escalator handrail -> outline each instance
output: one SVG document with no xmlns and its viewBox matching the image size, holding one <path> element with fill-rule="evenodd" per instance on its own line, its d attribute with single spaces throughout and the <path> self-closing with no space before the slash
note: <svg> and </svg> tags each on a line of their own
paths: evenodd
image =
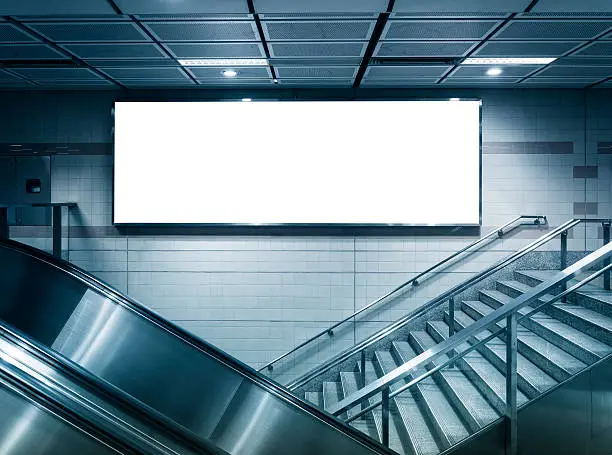
<svg viewBox="0 0 612 455">
<path fill-rule="evenodd" d="M 310 403 L 291 393 L 281 385 L 205 341 L 159 315 L 134 299 L 121 293 L 108 284 L 90 274 L 79 267 L 67 261 L 54 257 L 43 251 L 25 244 L 8 239 L 0 239 L 0 247 L 18 252 L 50 266 L 68 275 L 116 303 L 137 314 L 171 335 L 180 339 L 194 348 L 211 357 L 257 385 L 286 403 L 297 407 L 336 430 L 345 434 L 360 444 L 376 452 L 393 455 L 394 452 L 362 433 L 356 430 Z"/>
</svg>

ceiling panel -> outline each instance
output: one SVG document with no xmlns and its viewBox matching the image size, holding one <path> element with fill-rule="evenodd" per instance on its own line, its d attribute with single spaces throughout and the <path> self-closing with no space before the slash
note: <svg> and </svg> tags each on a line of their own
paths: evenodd
<svg viewBox="0 0 612 455">
<path fill-rule="evenodd" d="M 453 42 L 451 41 L 430 42 L 424 41 L 408 41 L 404 42 L 397 41 L 379 42 L 373 56 L 380 57 L 458 57 L 466 55 L 478 42 L 474 41 Z"/>
<path fill-rule="evenodd" d="M 522 20 L 520 21 L 512 21 L 495 35 L 493 39 L 530 40 L 571 40 L 590 39 L 594 38 L 612 27 L 612 22 L 608 21 L 571 21 L 549 20 Z"/>
<path fill-rule="evenodd" d="M 229 79 L 226 78 L 222 79 L 204 79 L 198 80 L 198 85 L 208 87 L 235 87 L 265 87 L 276 86 L 271 79 Z"/>
<path fill-rule="evenodd" d="M 609 33 L 600 39 L 607 40 L 612 40 L 612 32 Z"/>
<path fill-rule="evenodd" d="M 367 42 L 296 42 L 292 43 L 288 42 L 275 42 L 269 44 L 270 53 L 272 57 L 281 58 L 309 58 L 314 57 L 323 58 L 346 57 L 362 57 L 367 46 Z"/>
<path fill-rule="evenodd" d="M 358 67 L 338 66 L 321 66 L 317 67 L 311 66 L 303 66 L 299 67 L 276 67 L 276 74 L 279 79 L 296 78 L 300 79 L 315 78 L 336 78 L 349 79 L 354 77 L 358 71 Z"/>
<path fill-rule="evenodd" d="M 86 68 L 14 68 L 10 69 L 15 73 L 37 82 L 52 81 L 64 81 L 67 83 L 78 81 L 83 82 L 91 81 L 96 82 L 96 81 L 105 80 L 92 71 Z"/>
<path fill-rule="evenodd" d="M 374 21 L 360 20 L 353 21 L 348 20 L 344 21 L 266 21 L 262 23 L 266 40 L 306 41 L 329 40 L 355 40 L 364 41 L 369 39 L 375 23 Z"/>
<path fill-rule="evenodd" d="M 81 59 L 145 59 L 158 58 L 168 58 L 166 54 L 155 44 L 151 43 L 141 44 L 135 44 L 118 43 L 114 44 L 68 44 L 61 46 Z"/>
<path fill-rule="evenodd" d="M 434 86 L 439 79 L 438 77 L 430 78 L 385 78 L 369 77 L 365 76 L 361 84 L 363 87 L 400 87 L 429 86 Z"/>
<path fill-rule="evenodd" d="M 115 12 L 110 4 L 107 0 L 87 0 L 85 1 L 65 0 L 4 0 L 0 2 L 0 15 L 7 16 L 36 15 L 75 15 L 98 14 L 115 14 Z"/>
<path fill-rule="evenodd" d="M 258 41 L 254 22 L 250 21 L 164 21 L 162 22 L 146 22 L 145 24 L 150 31 L 161 41 Z"/>
<path fill-rule="evenodd" d="M 203 13 L 207 14 L 214 13 L 248 13 L 248 5 L 246 0 L 226 0 L 220 1 L 198 0 L 116 0 L 114 1 L 124 14 L 142 15 L 147 14 L 192 14 Z"/>
<path fill-rule="evenodd" d="M 374 66 L 369 66 L 364 76 L 368 78 L 419 78 L 426 77 L 430 78 L 437 77 L 439 78 L 451 68 L 450 66 L 428 65 L 407 65 L 403 66 L 395 65 L 391 66 L 378 65 Z"/>
<path fill-rule="evenodd" d="M 23 31 L 14 25 L 9 23 L 0 23 L 0 43 L 32 43 L 37 41 L 34 37 Z"/>
<path fill-rule="evenodd" d="M 520 86 L 544 87 L 555 88 L 561 88 L 565 87 L 570 88 L 583 88 L 599 81 L 601 79 L 567 78 L 556 78 L 534 77 L 521 82 Z"/>
<path fill-rule="evenodd" d="M 577 52 L 571 55 L 573 57 L 575 56 L 580 57 L 612 57 L 612 41 L 599 41 L 585 47 L 581 49 Z"/>
<path fill-rule="evenodd" d="M 595 12 L 610 13 L 612 8 L 609 0 L 579 0 L 581 1 L 573 0 L 539 0 L 536 4 L 532 11 L 537 12 Z"/>
<path fill-rule="evenodd" d="M 194 76 L 199 79 L 214 79 L 225 80 L 227 79 L 238 80 L 254 78 L 266 79 L 272 76 L 268 67 L 246 67 L 232 68 L 239 74 L 233 78 L 224 77 L 222 73 L 227 68 L 219 67 L 190 67 L 189 69 Z"/>
<path fill-rule="evenodd" d="M 553 65 L 555 66 L 550 66 L 538 74 L 538 76 L 547 77 L 566 77 L 573 78 L 571 77 L 588 78 L 592 77 L 595 78 L 601 78 L 601 79 L 612 76 L 612 66 L 589 66 L 585 65 L 579 66 L 575 66 Z"/>
<path fill-rule="evenodd" d="M 184 87 L 188 88 L 192 88 L 197 85 L 194 81 L 190 79 L 178 80 L 166 80 L 144 79 L 143 80 L 137 79 L 131 79 L 119 80 L 116 81 L 120 84 L 129 88 L 180 88 Z"/>
<path fill-rule="evenodd" d="M 570 42 L 552 41 L 515 41 L 511 42 L 501 41 L 489 41 L 476 51 L 474 54 L 480 57 L 560 57 L 583 43 L 579 41 Z"/>
<path fill-rule="evenodd" d="M 543 66 L 519 65 L 511 65 L 500 67 L 502 69 L 502 73 L 498 76 L 492 77 L 486 74 L 490 68 L 489 66 L 471 65 L 464 65 L 456 69 L 453 73 L 451 77 L 456 78 L 467 78 L 471 77 L 495 79 L 496 78 L 506 78 L 513 77 L 511 78 L 524 77 Z"/>
<path fill-rule="evenodd" d="M 78 42 L 135 42 L 150 41 L 147 35 L 140 30 L 136 25 L 130 22 L 123 22 L 116 21 L 112 22 L 60 22 L 38 23 L 31 22 L 26 25 L 47 38 L 52 41 L 61 43 Z"/>
<path fill-rule="evenodd" d="M 262 58 L 266 56 L 260 43 L 249 42 L 251 43 L 178 43 L 166 44 L 165 46 L 175 57 L 180 58 L 200 59 L 201 58 Z"/>
<path fill-rule="evenodd" d="M 0 69 L 0 86 L 7 85 L 21 85 L 23 82 L 23 85 L 31 85 L 20 78 L 6 71 Z"/>
<path fill-rule="evenodd" d="M 385 28 L 381 37 L 382 40 L 469 40 L 482 39 L 494 29 L 499 23 L 498 21 L 458 20 L 453 21 L 445 20 L 436 21 L 432 20 L 423 21 L 419 20 L 390 20 Z"/>
<path fill-rule="evenodd" d="M 383 12 L 387 10 L 388 0 L 318 0 L 298 1 L 276 0 L 253 0 L 255 11 L 259 13 L 309 13 L 313 12 L 322 13 L 336 13 L 349 12 L 354 13 Z"/>
<path fill-rule="evenodd" d="M 191 80 L 180 67 L 149 67 L 145 68 L 141 67 L 123 67 L 121 68 L 101 68 L 99 69 L 112 78 L 118 80 L 136 79 L 141 80 L 176 80 L 180 81 Z"/>
<path fill-rule="evenodd" d="M 396 0 L 393 10 L 396 12 L 411 12 L 415 13 L 432 12 L 506 12 L 510 13 L 522 11 L 529 6 L 531 0 L 463 0 L 459 1 L 455 0 Z"/>
<path fill-rule="evenodd" d="M 311 78 L 309 79 L 289 79 L 279 80 L 279 85 L 283 86 L 302 87 L 316 87 L 320 88 L 327 87 L 351 87 L 353 83 L 353 79 L 321 79 Z"/>
<path fill-rule="evenodd" d="M 483 78 L 447 78 L 441 83 L 443 86 L 462 87 L 472 87 L 476 88 L 483 87 L 514 87 L 520 79 L 514 78 L 501 79 Z"/>
<path fill-rule="evenodd" d="M 53 47 L 42 44 L 36 44 L 10 45 L 0 45 L 0 60 L 65 60 L 69 58 L 57 51 Z"/>
</svg>

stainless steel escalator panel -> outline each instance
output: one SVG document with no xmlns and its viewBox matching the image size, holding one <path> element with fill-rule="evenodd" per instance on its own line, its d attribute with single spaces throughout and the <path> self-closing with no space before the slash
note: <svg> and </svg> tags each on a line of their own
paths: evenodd
<svg viewBox="0 0 612 455">
<path fill-rule="evenodd" d="M 233 454 L 311 454 L 316 452 L 356 454 L 390 453 L 376 443 L 322 414 L 256 373 L 251 369 L 213 348 L 177 335 L 156 319 L 118 299 L 112 299 L 94 290 L 57 267 L 0 243 L 0 318 L 37 342 L 56 351 L 90 372 L 159 412 L 202 438 Z"/>
<path fill-rule="evenodd" d="M 69 455 L 73 454 L 106 455 L 122 453 L 74 426 L 58 415 L 44 408 L 32 401 L 15 389 L 6 384 L 0 383 L 0 454 L 5 455 Z"/>
</svg>

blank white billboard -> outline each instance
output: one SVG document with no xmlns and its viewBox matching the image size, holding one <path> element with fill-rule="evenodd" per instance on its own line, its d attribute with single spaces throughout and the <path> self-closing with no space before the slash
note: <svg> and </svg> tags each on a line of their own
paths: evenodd
<svg viewBox="0 0 612 455">
<path fill-rule="evenodd" d="M 279 225 L 291 224 L 406 225 L 478 225 L 480 221 L 480 101 L 294 101 L 212 102 L 116 102 L 115 108 L 114 189 L 114 224 L 246 224 Z"/>
</svg>

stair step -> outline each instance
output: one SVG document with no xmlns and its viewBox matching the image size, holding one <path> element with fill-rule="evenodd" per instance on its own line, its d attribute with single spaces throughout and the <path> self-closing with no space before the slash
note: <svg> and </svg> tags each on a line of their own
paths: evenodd
<svg viewBox="0 0 612 455">
<path fill-rule="evenodd" d="M 557 381 L 542 370 L 519 352 L 517 355 L 517 381 L 519 389 L 523 391 L 528 398 L 533 398 L 557 384 Z M 499 370 L 503 374 L 506 369 L 506 343 L 498 338 L 496 338 L 476 349 Z M 475 322 L 469 315 L 462 311 L 455 312 L 455 323 L 458 330 L 465 329 Z M 492 332 L 488 330 L 483 330 L 474 337 L 471 343 L 471 345 L 492 335 Z M 445 315 L 445 321 L 449 321 L 448 311 Z"/>
<path fill-rule="evenodd" d="M 497 419 L 498 415 L 490 404 L 466 376 L 462 371 L 457 368 L 446 368 L 433 375 L 435 381 L 445 393 L 447 397 L 458 412 L 469 429 L 471 433 L 475 432 Z M 393 343 L 393 349 L 396 354 L 401 360 L 404 363 L 416 356 L 415 352 L 408 342 L 398 341 Z M 435 344 L 435 341 L 425 333 L 429 337 L 431 346 Z M 444 360 L 439 360 L 434 362 L 435 365 L 441 364 Z"/>
<path fill-rule="evenodd" d="M 532 287 L 518 281 L 512 280 L 501 280 L 496 282 L 496 286 L 497 290 L 507 295 L 508 297 L 515 298 L 519 296 L 528 291 L 532 290 Z M 534 307 L 541 303 L 548 302 L 553 299 L 556 293 L 546 293 L 541 296 L 533 303 L 528 306 Z"/>
<path fill-rule="evenodd" d="M 543 312 L 567 324 L 584 333 L 588 333 L 608 345 L 612 345 L 612 319 L 595 311 L 575 305 L 560 303 L 555 303 L 542 308 Z M 532 288 L 524 284 L 516 282 L 506 282 L 505 286 L 512 289 L 518 295 L 527 291 Z M 550 300 L 551 296 L 545 295 L 540 298 L 541 301 Z"/>
<path fill-rule="evenodd" d="M 438 445 L 444 449 L 448 448 L 468 437 L 469 433 L 461 418 L 446 397 L 443 391 L 438 385 L 432 376 L 421 381 L 410 389 L 417 400 L 421 410 L 428 418 Z M 394 346 L 393 351 L 393 358 L 397 366 L 405 363 L 402 357 Z M 420 376 L 426 372 L 425 368 L 420 368 L 410 375 L 410 379 Z M 413 350 L 411 354 L 415 354 Z"/>
<path fill-rule="evenodd" d="M 420 410 L 418 396 L 411 389 L 391 399 L 406 431 L 409 447 L 414 454 L 422 455 L 427 454 L 435 455 L 439 453 L 440 449 L 424 416 Z M 389 351 L 376 351 L 375 356 L 376 362 L 378 366 L 377 370 L 380 376 L 390 372 L 398 366 Z M 390 389 L 395 390 L 403 384 L 397 383 Z"/>
<path fill-rule="evenodd" d="M 585 368 L 586 364 L 559 347 L 531 331 L 521 325 L 517 329 L 518 348 L 519 352 L 559 382 L 564 381 L 574 374 Z M 463 301 L 461 309 L 473 319 L 479 319 L 493 310 L 490 307 L 479 301 Z M 506 321 L 502 320 L 497 323 L 497 327 L 501 328 L 505 327 Z M 506 336 L 502 333 L 500 337 Z"/>
<path fill-rule="evenodd" d="M 503 414 L 505 410 L 506 381 L 504 375 L 490 362 L 481 354 L 474 349 L 457 360 L 457 364 L 466 374 L 474 384 L 489 401 L 499 414 Z M 430 336 L 437 342 L 441 342 L 448 337 L 448 325 L 443 321 L 431 321 L 427 323 L 427 330 Z M 520 405 L 527 401 L 527 397 L 519 390 L 517 393 L 517 403 Z M 467 350 L 469 346 L 466 342 L 457 347 L 457 351 L 460 352 Z M 416 335 L 420 332 L 412 332 Z"/>
<path fill-rule="evenodd" d="M 353 371 L 351 372 L 340 372 L 340 380 L 342 391 L 342 398 L 345 398 L 358 391 L 359 387 L 358 386 L 359 382 L 358 373 Z M 351 417 L 355 414 L 361 410 L 361 406 L 357 406 L 352 408 L 347 411 L 347 416 Z"/>
<path fill-rule="evenodd" d="M 325 410 L 327 410 L 333 405 L 339 401 L 342 397 L 342 393 L 341 384 L 338 382 L 331 382 L 327 381 L 323 383 L 322 391 L 323 405 Z"/>
<path fill-rule="evenodd" d="M 393 450 L 399 453 L 406 453 L 403 447 L 408 447 L 406 432 L 396 411 L 390 412 L 389 425 L 389 447 Z M 382 441 L 382 414 L 381 407 L 379 406 L 366 415 L 366 421 L 370 422 L 371 428 L 373 428 L 376 434 L 375 440 Z M 365 365 L 365 383 L 368 384 L 376 380 L 379 376 L 376 371 L 375 361 L 371 360 L 366 360 Z M 380 403 L 382 396 L 380 393 L 368 399 L 366 405 L 370 405 L 376 403 Z M 358 370 L 360 373 L 360 365 L 358 365 Z"/>
<path fill-rule="evenodd" d="M 306 392 L 305 395 L 305 400 L 317 407 L 323 409 L 323 407 L 322 392 Z"/>
<path fill-rule="evenodd" d="M 573 327 L 558 320 L 543 312 L 540 312 L 519 322 L 520 325 L 526 327 L 534 333 L 544 338 L 572 355 L 581 361 L 590 364 L 607 355 L 612 349 L 610 346 Z M 482 302 L 470 302 L 469 307 L 485 309 L 489 312 L 491 307 L 496 308 L 508 302 L 511 298 L 504 294 L 498 291 L 481 291 L 480 295 Z M 524 308 L 518 312 L 524 315 L 532 310 Z"/>
<path fill-rule="evenodd" d="M 612 291 L 603 290 L 601 277 L 585 285 L 579 290 L 568 295 L 568 301 L 595 311 L 608 317 L 612 317 Z M 536 285 L 551 277 L 557 271 L 549 270 L 524 270 L 515 272 L 516 280 L 526 284 L 533 283 Z M 582 279 L 586 278 L 587 274 L 580 274 L 577 278 L 573 279 L 568 282 L 568 287 L 577 283 Z"/>
</svg>

